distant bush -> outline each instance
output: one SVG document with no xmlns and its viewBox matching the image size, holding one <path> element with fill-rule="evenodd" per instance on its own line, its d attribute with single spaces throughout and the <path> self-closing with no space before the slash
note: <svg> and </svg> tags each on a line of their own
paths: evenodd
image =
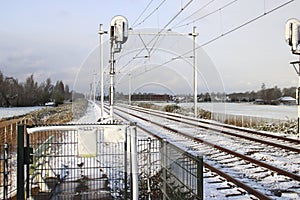
<svg viewBox="0 0 300 200">
<path fill-rule="evenodd" d="M 154 104 L 150 103 L 139 103 L 138 106 L 144 108 L 151 109 L 153 105 L 154 107 Z"/>
<path fill-rule="evenodd" d="M 211 112 L 206 110 L 201 109 L 199 110 L 198 111 L 198 115 L 197 116 L 198 118 L 207 119 L 211 119 Z"/>
<path fill-rule="evenodd" d="M 174 112 L 178 112 L 181 108 L 181 107 L 175 104 L 171 104 L 173 105 L 168 105 L 164 106 L 163 111 L 174 113 Z"/>
</svg>

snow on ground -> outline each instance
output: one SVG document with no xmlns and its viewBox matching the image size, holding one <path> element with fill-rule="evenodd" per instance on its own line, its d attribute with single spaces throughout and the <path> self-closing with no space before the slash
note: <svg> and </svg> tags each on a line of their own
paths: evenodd
<svg viewBox="0 0 300 200">
<path fill-rule="evenodd" d="M 266 118 L 281 119 L 296 119 L 297 117 L 297 106 L 295 105 L 287 106 L 289 105 L 258 105 L 250 103 L 217 103 L 214 102 L 210 103 L 198 103 L 198 108 L 210 111 L 216 113 L 220 113 L 236 115 L 240 115 L 260 117 Z M 193 108 L 193 103 L 179 103 L 178 105 L 184 108 Z M 160 105 L 174 104 L 175 103 L 154 103 Z"/>
<path fill-rule="evenodd" d="M 72 122 L 74 123 L 95 123 L 97 122 L 100 117 L 101 119 L 101 110 L 99 106 L 95 103 L 91 101 L 89 101 L 88 107 L 86 112 L 84 116 L 83 116 L 79 119 L 75 121 Z"/>
<path fill-rule="evenodd" d="M 33 111 L 34 111 L 38 110 L 44 107 L 41 106 L 36 106 L 32 107 L 9 107 L 11 108 L 1 107 L 0 110 L 0 119 L 10 117 L 24 115 L 29 113 Z"/>
<path fill-rule="evenodd" d="M 54 160 L 53 158 L 51 165 L 57 166 L 57 170 L 53 173 L 60 174 L 64 178 L 67 169 L 68 173 L 68 179 L 78 179 L 80 175 L 80 172 L 78 172 L 77 167 L 78 163 L 83 162 L 89 163 L 90 165 L 99 166 L 98 160 L 94 158 L 80 158 L 70 157 L 70 158 Z M 98 104 L 93 103 L 95 102 L 90 101 L 86 112 L 84 116 L 77 120 L 70 123 L 96 123 L 101 116 L 101 110 Z M 28 113 L 35 110 L 41 109 L 43 107 L 20 107 L 18 108 L 0 108 L 0 119 L 3 117 L 10 117 L 16 115 L 20 115 Z M 77 155 L 77 150 L 72 143 L 74 139 L 73 135 L 69 133 L 65 139 L 65 145 L 58 150 L 62 155 L 66 155 L 70 154 Z M 11 181 L 12 187 L 11 191 L 15 191 L 16 185 L 16 168 L 12 168 L 12 171 L 10 172 L 14 178 Z M 94 176 L 90 170 L 84 170 L 83 173 L 88 176 Z M 12 155 L 12 163 L 16 163 L 16 155 Z M 103 173 L 97 173 L 97 176 L 101 177 Z M 3 195 L 2 190 L 0 190 L 0 198 Z M 95 185 L 101 187 L 102 182 Z M 107 114 L 104 114 L 104 117 L 107 118 Z"/>
</svg>

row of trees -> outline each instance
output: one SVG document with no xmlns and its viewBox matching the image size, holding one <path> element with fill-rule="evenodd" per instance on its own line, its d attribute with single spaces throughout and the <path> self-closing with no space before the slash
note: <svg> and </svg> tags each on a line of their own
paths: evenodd
<svg viewBox="0 0 300 200">
<path fill-rule="evenodd" d="M 266 88 L 266 84 L 262 84 L 261 89 L 257 91 L 253 91 L 229 93 L 228 94 L 224 93 L 206 93 L 198 95 L 198 100 L 201 101 L 207 102 L 214 101 L 219 101 L 240 102 L 252 102 L 259 99 L 265 102 L 266 103 L 271 103 L 284 96 L 289 96 L 295 98 L 296 98 L 296 87 L 285 88 L 281 89 L 276 86 L 272 88 Z"/>
<path fill-rule="evenodd" d="M 24 83 L 19 83 L 18 79 L 11 77 L 5 77 L 0 70 L 0 106 L 4 107 L 13 106 L 30 106 L 43 105 L 47 102 L 52 101 L 57 104 L 61 104 L 66 100 L 71 99 L 71 93 L 68 85 L 64 85 L 63 81 L 57 81 L 55 85 L 51 84 L 51 79 L 49 78 L 45 81 L 39 84 L 35 81 L 33 75 L 29 76 Z"/>
<path fill-rule="evenodd" d="M 253 91 L 228 93 L 215 92 L 209 93 L 209 92 L 197 94 L 198 102 L 250 102 L 259 101 L 260 103 L 271 104 L 275 104 L 279 103 L 279 98 L 286 96 L 296 98 L 296 87 L 292 87 L 286 88 L 281 89 L 276 86 L 272 88 L 266 88 L 266 84 L 262 84 L 261 89 L 257 91 Z M 138 96 L 142 99 L 147 100 L 145 99 L 152 100 L 160 100 L 154 97 L 159 96 L 169 96 L 170 100 L 177 102 L 193 102 L 193 95 L 189 94 L 179 95 L 173 96 L 165 94 L 166 95 L 160 95 L 152 93 L 139 93 L 137 94 L 135 93 L 131 95 L 132 100 L 138 100 L 134 97 Z M 116 92 L 115 97 L 119 100 L 127 101 L 129 96 L 122 93 Z"/>
<path fill-rule="evenodd" d="M 276 86 L 272 88 L 266 88 L 266 85 L 263 83 L 261 87 L 261 89 L 256 92 L 255 91 L 240 93 L 233 93 L 228 95 L 231 101 L 235 102 L 244 101 L 254 101 L 258 99 L 260 99 L 264 101 L 266 103 L 271 103 L 274 101 L 275 101 L 281 97 L 287 96 L 291 97 L 296 98 L 296 87 L 285 88 L 281 89 Z"/>
</svg>

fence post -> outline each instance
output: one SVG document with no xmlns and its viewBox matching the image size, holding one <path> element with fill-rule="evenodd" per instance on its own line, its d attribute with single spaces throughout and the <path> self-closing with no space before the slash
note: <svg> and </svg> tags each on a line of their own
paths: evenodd
<svg viewBox="0 0 300 200">
<path fill-rule="evenodd" d="M 147 166 L 148 164 L 147 171 L 148 171 L 147 176 L 148 176 L 147 179 L 147 192 L 150 200 L 151 198 L 151 183 L 150 185 L 151 177 L 151 139 L 149 136 L 147 140 L 148 145 L 147 150 L 148 148 L 147 161 Z"/>
<path fill-rule="evenodd" d="M 4 140 L 6 143 L 8 139 L 6 138 L 8 138 L 7 133 L 7 125 L 5 125 L 4 128 Z"/>
<path fill-rule="evenodd" d="M 243 116 L 245 115 L 242 115 L 242 127 L 244 127 L 244 119 Z"/>
<path fill-rule="evenodd" d="M 198 199 L 202 200 L 203 198 L 203 157 L 198 155 L 197 158 L 197 199 Z"/>
<path fill-rule="evenodd" d="M 127 149 L 128 141 L 128 127 L 126 130 L 125 140 L 124 147 L 124 172 L 125 170 L 124 174 L 125 190 L 125 195 L 124 199 L 127 200 L 128 198 L 128 177 L 127 177 L 128 175 L 127 170 L 128 172 L 127 159 L 128 147 Z"/>
<path fill-rule="evenodd" d="M 26 157 L 25 161 L 26 165 L 26 171 L 27 175 L 26 176 L 26 198 L 29 198 L 30 192 L 30 178 L 29 180 L 30 174 L 30 156 L 31 158 L 30 152 L 31 154 L 30 149 L 29 135 L 26 131 Z"/>
<path fill-rule="evenodd" d="M 131 160 L 132 166 L 131 170 L 132 174 L 132 200 L 137 200 L 138 198 L 138 190 L 139 192 L 138 183 L 138 169 L 137 152 L 137 137 L 136 126 L 132 126 L 130 132 L 130 138 L 131 156 Z"/>
<path fill-rule="evenodd" d="M 167 182 L 166 184 L 167 180 L 167 173 L 166 169 L 167 163 L 167 143 L 166 139 L 164 139 L 161 141 L 162 147 L 162 151 L 161 156 L 162 154 L 162 174 L 163 184 L 162 188 L 163 192 L 162 191 L 163 195 L 163 200 L 166 200 L 167 190 L 167 186 L 166 188 Z"/>
<path fill-rule="evenodd" d="M 20 200 L 24 199 L 25 195 L 24 190 L 24 159 L 24 125 L 18 125 L 17 130 L 18 133 L 17 138 L 17 199 Z"/>
<path fill-rule="evenodd" d="M 8 161 L 9 157 L 8 159 L 8 145 L 6 142 L 4 145 L 4 169 L 3 184 L 4 188 L 3 186 L 3 199 L 8 199 L 8 176 L 9 172 Z"/>
</svg>

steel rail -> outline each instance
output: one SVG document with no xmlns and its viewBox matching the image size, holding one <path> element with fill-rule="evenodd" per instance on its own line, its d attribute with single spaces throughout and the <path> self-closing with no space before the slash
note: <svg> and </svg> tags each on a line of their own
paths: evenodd
<svg viewBox="0 0 300 200">
<path fill-rule="evenodd" d="M 161 124 L 157 122 L 151 121 L 145 118 L 132 113 L 130 113 L 127 111 L 121 111 L 123 112 L 133 116 L 140 119 L 151 123 L 155 125 L 175 133 L 179 134 L 196 142 L 202 143 L 227 153 L 243 159 L 248 161 L 254 163 L 259 166 L 264 167 L 279 174 L 286 176 L 295 180 L 300 181 L 300 176 L 271 165 L 257 160 L 252 158 L 236 152 L 212 143 L 208 141 L 192 136 L 189 134 L 179 130 Z"/>
<path fill-rule="evenodd" d="M 246 129 L 242 127 L 234 126 L 226 124 L 216 123 L 218 122 L 209 121 L 209 122 L 202 119 L 181 115 L 174 113 L 168 113 L 156 110 L 143 108 L 138 108 L 141 109 L 147 110 L 158 113 L 163 113 L 170 116 L 178 117 L 189 120 L 206 124 L 217 126 L 224 128 L 233 129 L 233 130 L 242 131 L 253 134 L 259 135 L 261 136 L 274 138 L 280 140 L 286 141 L 297 144 L 300 144 L 300 140 L 289 138 L 284 137 L 276 135 L 273 135 L 250 129 Z M 136 107 L 132 106 L 129 107 L 137 109 Z"/>
<path fill-rule="evenodd" d="M 203 122 L 198 120 L 194 118 L 190 118 L 193 122 L 185 121 L 186 120 L 190 120 L 189 118 L 179 117 L 180 116 L 168 115 L 171 113 L 164 113 L 156 112 L 152 113 L 152 110 L 146 110 L 134 108 L 134 110 L 141 112 L 142 112 L 160 117 L 163 117 L 167 119 L 187 124 L 189 125 L 214 131 L 228 135 L 245 139 L 269 145 L 280 148 L 285 149 L 299 153 L 300 153 L 300 149 L 295 147 L 276 143 L 269 141 L 264 140 L 257 138 L 239 134 L 220 129 L 215 128 L 211 127 L 212 126 L 215 126 L 225 128 L 223 127 L 230 129 L 238 131 L 241 131 L 258 135 L 266 137 L 271 137 L 273 136 L 269 134 L 265 134 L 252 130 L 242 129 L 242 128 L 223 125 L 216 123 L 211 122 L 213 123 L 206 122 L 205 123 L 206 124 L 211 125 L 207 126 L 199 124 L 198 123 L 203 123 Z M 286 138 L 281 137 L 280 138 L 280 140 L 282 140 L 290 142 L 289 140 L 283 140 Z M 300 142 L 297 140 L 292 140 L 292 142 Z M 275 136 L 277 140 L 279 136 Z M 197 121 L 197 124 L 192 123 Z M 164 116 L 167 115 L 169 116 Z"/>
<path fill-rule="evenodd" d="M 233 183 L 237 186 L 244 189 L 244 190 L 262 200 L 269 200 L 273 199 L 268 196 L 253 188 L 246 184 L 227 174 L 216 168 L 204 161 L 203 162 L 204 167 L 205 167 L 216 173 L 227 180 Z M 164 138 L 158 135 L 154 130 L 150 130 L 150 129 L 138 123 L 137 122 L 137 127 L 156 138 L 161 140 L 164 139 Z M 127 117 L 119 113 L 115 113 L 122 118 L 128 121 L 130 121 L 131 120 Z M 127 112 L 127 114 L 134 116 L 138 118 L 142 119 L 142 118 L 133 114 Z M 117 110 L 121 111 L 117 108 L 116 110 Z M 124 112 L 126 111 L 122 111 L 120 112 Z M 150 120 L 145 120 L 148 121 Z"/>
</svg>

